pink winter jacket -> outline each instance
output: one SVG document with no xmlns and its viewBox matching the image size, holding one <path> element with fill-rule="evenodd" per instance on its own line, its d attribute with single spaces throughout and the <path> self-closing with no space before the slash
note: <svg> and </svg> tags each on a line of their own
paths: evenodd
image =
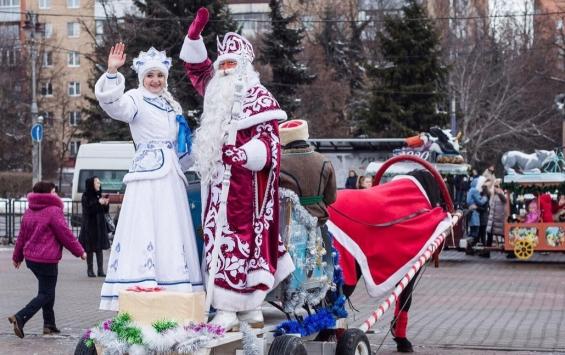
<svg viewBox="0 0 565 355">
<path fill-rule="evenodd" d="M 24 258 L 30 261 L 42 263 L 58 263 L 62 257 L 62 250 L 63 246 L 69 250 L 75 256 L 80 257 L 84 252 L 82 247 L 69 228 L 64 218 L 63 207 L 63 203 L 59 197 L 50 193 L 30 193 L 27 197 L 29 205 L 23 216 L 19 233 L 13 255 L 13 261 L 18 262 L 22 262 Z"/>
</svg>

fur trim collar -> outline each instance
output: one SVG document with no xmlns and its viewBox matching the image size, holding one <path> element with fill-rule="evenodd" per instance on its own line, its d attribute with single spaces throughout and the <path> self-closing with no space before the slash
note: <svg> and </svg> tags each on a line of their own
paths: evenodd
<svg viewBox="0 0 565 355">
<path fill-rule="evenodd" d="M 55 206 L 63 209 L 63 203 L 61 199 L 56 195 L 49 193 L 28 193 L 27 197 L 29 204 L 29 208 L 33 210 L 40 210 L 51 206 Z"/>
</svg>

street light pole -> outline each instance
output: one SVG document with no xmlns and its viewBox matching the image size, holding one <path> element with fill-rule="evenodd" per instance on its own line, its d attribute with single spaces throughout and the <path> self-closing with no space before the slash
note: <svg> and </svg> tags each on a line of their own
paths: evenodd
<svg viewBox="0 0 565 355">
<path fill-rule="evenodd" d="M 28 32 L 30 37 L 31 67 L 31 92 L 32 96 L 31 109 L 31 113 L 32 125 L 37 123 L 42 124 L 38 119 L 38 109 L 36 91 L 37 93 L 36 84 L 36 72 L 37 52 L 35 35 L 39 26 L 37 19 L 37 14 L 30 10 L 26 15 L 26 22 L 24 28 Z M 32 140 L 32 183 L 35 184 L 42 179 L 41 148 L 41 141 Z"/>
</svg>

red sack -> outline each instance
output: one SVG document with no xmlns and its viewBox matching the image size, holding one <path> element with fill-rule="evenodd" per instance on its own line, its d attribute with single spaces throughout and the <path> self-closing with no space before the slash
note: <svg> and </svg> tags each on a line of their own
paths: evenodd
<svg viewBox="0 0 565 355">
<path fill-rule="evenodd" d="M 359 264 L 369 294 L 373 297 L 381 297 L 387 295 L 391 290 L 409 270 L 416 260 L 439 235 L 451 225 L 449 215 L 441 207 L 432 207 L 426 194 L 420 183 L 413 176 L 400 176 L 388 183 L 361 190 L 339 190 L 336 203 L 330 206 L 329 211 L 330 217 L 327 223 L 329 231 L 334 235 L 334 244 L 340 255 L 339 262 L 344 274 L 344 283 L 351 286 L 356 284 L 358 279 L 355 262 Z"/>
</svg>

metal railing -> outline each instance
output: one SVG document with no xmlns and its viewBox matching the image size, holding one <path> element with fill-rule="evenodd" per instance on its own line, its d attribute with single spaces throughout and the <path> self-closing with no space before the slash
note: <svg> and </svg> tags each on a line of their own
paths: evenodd
<svg viewBox="0 0 565 355">
<path fill-rule="evenodd" d="M 0 242 L 11 244 L 14 244 L 19 233 L 22 218 L 25 212 L 28 207 L 28 203 L 27 199 L 0 199 Z M 82 218 L 82 207 L 80 201 L 63 200 L 64 212 L 65 218 L 73 233 L 77 238 L 80 231 L 80 222 Z"/>
</svg>

